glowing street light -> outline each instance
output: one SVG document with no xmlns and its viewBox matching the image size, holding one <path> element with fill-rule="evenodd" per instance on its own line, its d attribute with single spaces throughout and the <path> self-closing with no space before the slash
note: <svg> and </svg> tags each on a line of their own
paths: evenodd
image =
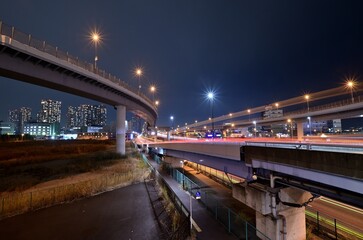
<svg viewBox="0 0 363 240">
<path fill-rule="evenodd" d="M 307 118 L 309 122 L 309 136 L 311 136 L 311 117 L 310 116 L 308 117 Z"/>
<path fill-rule="evenodd" d="M 256 139 L 257 131 L 257 122 L 255 121 L 253 121 L 254 127 L 254 133 Z"/>
<path fill-rule="evenodd" d="M 101 37 L 99 33 L 95 31 L 90 34 L 90 37 L 92 41 L 94 44 L 95 50 L 94 67 L 96 70 L 97 66 L 98 57 L 97 50 L 98 44 L 101 40 Z"/>
<path fill-rule="evenodd" d="M 211 116 L 212 124 L 212 132 L 214 138 L 214 123 L 213 119 L 214 121 L 213 117 L 214 119 L 213 105 L 214 99 L 215 97 L 213 92 L 208 92 L 207 95 L 207 97 L 211 104 L 211 110 L 212 116 L 211 114 L 212 118 Z"/>
<path fill-rule="evenodd" d="M 348 89 L 350 89 L 351 96 L 352 102 L 353 104 L 354 102 L 353 91 L 356 83 L 355 82 L 354 80 L 350 80 L 346 82 L 348 83 L 346 84 Z"/>
<path fill-rule="evenodd" d="M 137 68 L 135 71 L 135 74 L 138 78 L 138 94 L 140 95 L 141 88 L 141 84 L 140 80 L 143 73 L 141 68 Z"/>
<path fill-rule="evenodd" d="M 250 121 L 250 116 L 251 110 L 249 108 L 247 111 L 249 116 L 248 120 Z"/>
<path fill-rule="evenodd" d="M 304 97 L 305 97 L 307 104 L 307 110 L 309 113 L 309 101 L 310 97 L 307 93 Z"/>
<path fill-rule="evenodd" d="M 293 137 L 293 123 L 291 119 L 288 119 L 287 122 L 290 123 L 290 128 L 291 140 Z"/>
<path fill-rule="evenodd" d="M 280 103 L 275 103 L 276 108 L 278 111 L 279 104 Z"/>
<path fill-rule="evenodd" d="M 174 116 L 170 116 L 171 124 L 172 130 L 173 128 Z"/>
<path fill-rule="evenodd" d="M 156 88 L 153 84 L 150 88 L 151 93 L 152 92 L 153 100 L 154 102 L 154 94 L 156 90 Z"/>
<path fill-rule="evenodd" d="M 155 102 L 156 107 L 157 106 L 159 105 L 159 101 L 157 99 Z"/>
</svg>

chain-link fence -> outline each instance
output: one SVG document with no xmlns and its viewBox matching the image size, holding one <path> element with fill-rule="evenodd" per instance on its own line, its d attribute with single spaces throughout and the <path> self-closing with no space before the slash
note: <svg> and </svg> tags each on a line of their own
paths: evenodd
<svg viewBox="0 0 363 240">
<path fill-rule="evenodd" d="M 153 209 L 159 225 L 163 233 L 161 237 L 163 239 L 179 240 L 186 239 L 190 236 L 190 215 L 189 211 L 163 178 L 159 173 L 148 161 L 145 155 L 142 155 L 144 162 L 150 167 L 151 171 L 149 178 L 145 182 Z M 172 203 L 177 213 L 172 211 L 167 212 L 166 206 L 168 202 Z M 164 193 L 162 198 L 160 195 L 162 191 Z M 164 204 L 161 202 L 164 198 Z M 173 216 L 169 215 L 173 213 Z"/>
<path fill-rule="evenodd" d="M 269 238 L 259 231 L 252 225 L 245 220 L 239 215 L 229 208 L 225 206 L 218 200 L 207 190 L 202 189 L 201 187 L 190 179 L 182 172 L 174 168 L 169 168 L 169 172 L 173 179 L 183 186 L 184 186 L 184 189 L 194 196 L 196 196 L 197 190 L 201 195 L 200 200 L 214 216 L 219 222 L 221 222 L 228 231 L 236 236 L 240 239 L 259 239 L 268 240 Z"/>
</svg>

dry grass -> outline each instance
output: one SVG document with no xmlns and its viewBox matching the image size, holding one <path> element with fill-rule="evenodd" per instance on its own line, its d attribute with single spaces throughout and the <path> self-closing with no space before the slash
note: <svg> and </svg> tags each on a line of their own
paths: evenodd
<svg viewBox="0 0 363 240">
<path fill-rule="evenodd" d="M 39 159 L 31 160 L 24 158 L 15 165 L 11 165 L 5 164 L 0 167 L 0 206 L 0 219 L 33 210 L 93 195 L 97 193 L 143 181 L 143 180 L 149 172 L 145 164 L 141 159 L 137 150 L 130 144 L 127 145 L 126 151 L 128 158 L 115 153 L 115 146 L 111 144 L 103 142 L 96 142 L 106 146 L 106 151 L 94 151 L 101 149 L 90 142 L 90 146 L 86 146 L 89 141 L 83 142 L 77 146 L 77 142 L 73 143 L 76 146 L 60 146 L 64 142 L 60 140 L 58 147 L 60 148 L 75 149 L 69 152 L 73 157 L 64 160 L 57 158 L 63 155 L 61 154 L 57 155 L 58 157 L 51 160 L 40 161 Z M 54 149 L 54 145 L 50 144 L 50 149 Z M 78 155 L 74 153 L 79 151 L 83 153 Z M 22 152 L 22 145 L 18 148 Z M 29 148 L 30 144 L 24 148 Z M 32 153 L 37 152 L 35 149 Z M 46 154 L 39 154 L 43 156 Z"/>
<path fill-rule="evenodd" d="M 127 158 L 119 154 L 115 153 L 115 147 L 114 142 L 108 141 L 88 141 L 41 141 L 10 143 L 1 144 L 0 149 L 0 192 L 19 191 L 24 190 L 43 182 L 64 178 L 81 173 L 97 171 L 102 168 L 113 165 L 119 162 L 123 162 L 123 166 L 119 166 L 120 173 L 130 171 L 134 164 Z M 127 150 L 132 153 L 132 150 Z"/>
<path fill-rule="evenodd" d="M 75 158 L 90 153 L 100 151 L 104 151 L 114 147 L 114 141 L 79 140 L 71 140 L 67 141 L 36 141 L 14 142 L 6 142 L 0 144 L 0 168 L 25 165 L 33 163 L 38 163 L 57 160 L 61 160 Z"/>
</svg>

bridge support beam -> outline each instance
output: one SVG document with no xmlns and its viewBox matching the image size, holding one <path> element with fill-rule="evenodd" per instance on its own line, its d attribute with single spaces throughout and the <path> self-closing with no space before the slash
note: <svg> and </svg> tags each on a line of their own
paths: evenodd
<svg viewBox="0 0 363 240">
<path fill-rule="evenodd" d="M 298 122 L 296 123 L 297 127 L 297 138 L 298 140 L 302 140 L 304 136 L 303 122 Z"/>
<path fill-rule="evenodd" d="M 265 239 L 265 236 L 274 240 L 284 240 L 288 239 L 297 240 L 305 240 L 306 238 L 305 207 L 296 208 L 287 206 L 280 203 L 276 204 L 277 196 L 284 202 L 296 203 L 300 204 L 308 200 L 311 196 L 311 194 L 291 187 L 281 189 L 279 188 L 272 188 L 259 184 L 254 183 L 254 184 L 233 185 L 233 197 L 250 207 L 256 210 L 256 227 L 259 232 L 255 233 L 262 239 Z"/>
<path fill-rule="evenodd" d="M 115 108 L 117 108 L 116 119 L 116 152 L 122 154 L 120 155 L 124 155 L 126 154 L 125 147 L 125 141 L 126 129 L 125 125 L 126 117 L 126 107 L 122 105 L 120 105 Z"/>
</svg>

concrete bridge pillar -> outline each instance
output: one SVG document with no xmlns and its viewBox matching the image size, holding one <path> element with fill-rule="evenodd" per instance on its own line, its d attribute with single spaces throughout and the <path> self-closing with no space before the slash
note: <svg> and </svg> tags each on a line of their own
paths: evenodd
<svg viewBox="0 0 363 240">
<path fill-rule="evenodd" d="M 125 125 L 126 117 L 126 107 L 122 105 L 118 105 L 120 106 L 116 106 L 117 110 L 116 117 L 116 152 L 122 154 L 120 155 L 124 155 L 126 154 L 125 147 L 125 141 L 126 129 Z"/>
<path fill-rule="evenodd" d="M 256 227 L 259 232 L 256 233 L 258 237 L 265 240 L 265 236 L 273 240 L 305 240 L 306 238 L 305 207 L 295 208 L 297 207 L 290 207 L 277 202 L 277 193 L 280 201 L 300 204 L 306 201 L 311 197 L 310 193 L 289 187 L 287 188 L 271 188 L 261 184 L 253 183 L 254 184 L 233 185 L 233 197 L 250 207 L 256 210 Z"/>
<path fill-rule="evenodd" d="M 298 122 L 296 123 L 297 127 L 297 138 L 298 140 L 302 140 L 304 136 L 303 122 Z"/>
</svg>

